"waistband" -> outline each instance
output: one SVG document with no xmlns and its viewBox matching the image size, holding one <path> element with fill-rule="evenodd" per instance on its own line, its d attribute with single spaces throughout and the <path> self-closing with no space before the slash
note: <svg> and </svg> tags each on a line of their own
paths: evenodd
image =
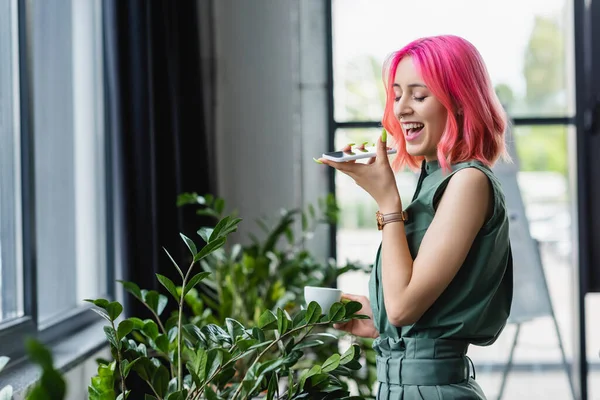
<svg viewBox="0 0 600 400">
<path fill-rule="evenodd" d="M 468 342 L 442 339 L 416 338 L 379 338 L 374 342 L 373 347 L 377 354 L 377 378 L 379 382 L 396 385 L 417 385 L 421 386 L 444 385 L 463 382 L 469 378 L 469 368 L 472 363 L 466 355 Z"/>
</svg>

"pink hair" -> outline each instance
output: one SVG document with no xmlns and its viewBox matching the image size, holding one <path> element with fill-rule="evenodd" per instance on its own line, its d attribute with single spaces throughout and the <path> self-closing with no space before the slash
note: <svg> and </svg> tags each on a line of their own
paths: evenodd
<svg viewBox="0 0 600 400">
<path fill-rule="evenodd" d="M 495 93 L 486 67 L 478 50 L 468 40 L 452 35 L 445 35 L 417 39 L 389 56 L 384 66 L 383 76 L 387 97 L 382 122 L 383 126 L 395 139 L 398 153 L 392 165 L 395 170 L 408 166 L 414 169 L 419 168 L 423 156 L 412 156 L 407 153 L 402 128 L 393 111 L 395 94 L 392 87 L 399 62 L 405 57 L 411 57 L 418 72 L 433 95 L 441 102 L 448 112 L 446 127 L 438 145 L 437 152 L 438 161 L 444 170 L 449 171 L 452 164 L 470 160 L 478 160 L 491 167 L 500 156 L 506 156 L 504 141 L 504 132 L 507 124 L 506 115 Z M 459 110 L 462 115 L 457 117 Z"/>
</svg>

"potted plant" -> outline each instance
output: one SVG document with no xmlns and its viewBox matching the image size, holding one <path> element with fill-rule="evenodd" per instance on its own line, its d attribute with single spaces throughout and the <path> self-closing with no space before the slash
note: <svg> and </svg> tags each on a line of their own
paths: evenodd
<svg viewBox="0 0 600 400">
<path fill-rule="evenodd" d="M 189 267 L 183 268 L 166 252 L 181 277 L 181 283 L 177 285 L 165 276 L 157 274 L 157 278 L 178 306 L 178 310 L 163 324 L 160 317 L 170 298 L 158 292 L 143 290 L 131 282 L 122 282 L 126 289 L 152 312 L 154 319 L 143 320 L 133 317 L 118 321 L 123 309 L 120 303 L 102 299 L 86 300 L 98 307 L 94 310 L 108 321 L 105 331 L 115 361 L 100 364 L 89 388 L 89 399 L 126 399 L 130 394 L 126 381 L 129 373 L 135 373 L 148 384 L 152 394 L 146 394 L 144 399 L 247 399 L 261 397 L 268 399 L 337 399 L 350 398 L 346 383 L 341 379 L 359 369 L 360 348 L 354 345 L 341 355 L 333 351 L 324 362 L 313 362 L 306 368 L 300 367 L 306 350 L 324 345 L 323 338 L 329 339 L 333 335 L 322 332 L 313 333 L 316 328 L 367 316 L 357 314 L 361 308 L 360 302 L 334 303 L 327 315 L 322 314 L 320 306 L 312 301 L 305 309 L 291 314 L 283 308 L 262 310 L 254 326 L 250 327 L 232 318 L 225 318 L 224 324 L 193 321 L 184 314 L 185 297 L 198 285 L 210 276 L 211 272 L 199 271 L 198 264 L 223 247 L 229 234 L 235 231 L 241 219 L 226 215 L 212 228 L 202 228 L 198 232 L 205 244 L 200 250 L 190 238 L 180 235 L 190 251 L 191 259 Z"/>
</svg>

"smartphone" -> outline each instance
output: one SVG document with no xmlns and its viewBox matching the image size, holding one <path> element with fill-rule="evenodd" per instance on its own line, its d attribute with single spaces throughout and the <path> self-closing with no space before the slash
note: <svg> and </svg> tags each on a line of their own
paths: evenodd
<svg viewBox="0 0 600 400">
<path fill-rule="evenodd" d="M 323 153 L 322 158 L 324 158 L 336 162 L 344 162 L 361 159 L 374 157 L 378 154 L 375 147 L 366 147 L 365 150 L 355 149 L 350 152 L 338 151 Z M 397 149 L 388 149 L 387 154 L 389 155 L 397 153 Z"/>
</svg>

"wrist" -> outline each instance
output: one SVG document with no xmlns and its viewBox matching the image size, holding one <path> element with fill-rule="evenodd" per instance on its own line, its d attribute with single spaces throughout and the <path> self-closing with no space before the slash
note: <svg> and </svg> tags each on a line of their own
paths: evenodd
<svg viewBox="0 0 600 400">
<path fill-rule="evenodd" d="M 395 197 L 397 198 L 392 198 L 378 204 L 379 210 L 382 214 L 395 213 L 402 212 L 402 203 L 400 197 Z"/>
</svg>

